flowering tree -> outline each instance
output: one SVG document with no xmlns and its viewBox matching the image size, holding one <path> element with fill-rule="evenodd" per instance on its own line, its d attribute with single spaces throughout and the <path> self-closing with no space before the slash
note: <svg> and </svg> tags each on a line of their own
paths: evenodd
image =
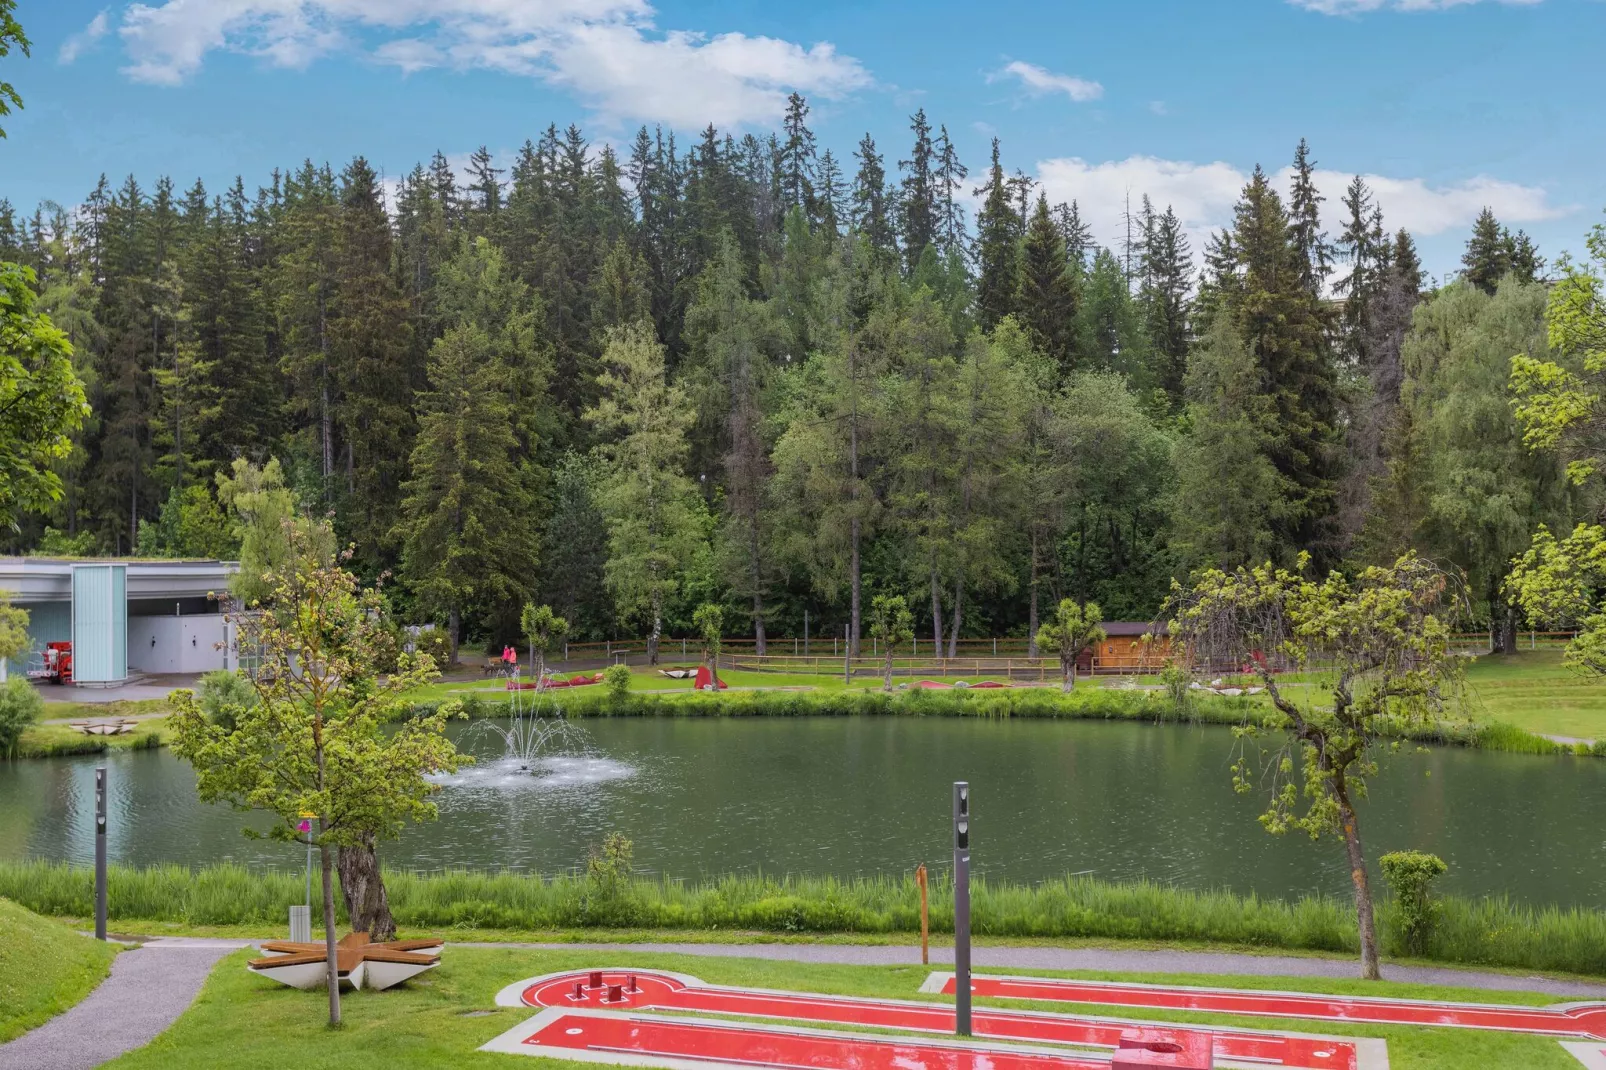
<svg viewBox="0 0 1606 1070">
<path fill-rule="evenodd" d="M 336 848 L 356 849 L 371 860 L 375 840 L 395 834 L 405 822 L 434 819 L 430 774 L 455 770 L 462 759 L 444 733 L 446 719 L 458 709 L 447 703 L 433 713 L 406 718 L 395 732 L 385 728 L 405 703 L 404 693 L 437 676 L 429 655 L 398 654 L 378 591 L 362 589 L 340 563 L 321 563 L 315 554 L 299 552 L 286 573 L 268 576 L 272 591 L 261 612 L 234 617 L 242 642 L 261 649 L 264 661 L 253 681 L 257 702 L 231 709 L 232 728 L 207 716 L 190 690 L 174 691 L 174 751 L 194 766 L 201 800 L 272 814 L 268 837 L 302 843 L 302 813 L 318 815 L 308 837 L 320 850 L 331 1025 L 340 1021 L 332 873 Z M 377 865 L 368 872 L 342 876 L 354 927 L 372 926 L 394 932 Z M 396 670 L 381 678 L 378 665 L 394 664 Z M 291 539 L 307 551 L 303 537 L 292 532 Z"/>
<path fill-rule="evenodd" d="M 1377 769 L 1372 750 L 1385 726 L 1435 717 L 1443 709 L 1458 675 L 1447 645 L 1451 633 L 1444 616 L 1460 602 L 1452 576 L 1409 553 L 1388 567 L 1368 567 L 1352 580 L 1336 572 L 1319 581 L 1304 574 L 1305 554 L 1293 572 L 1270 565 L 1202 573 L 1191 590 L 1173 586 L 1171 633 L 1178 651 L 1195 663 L 1251 665 L 1270 695 L 1272 707 L 1263 718 L 1236 729 L 1244 741 L 1266 733 L 1282 742 L 1257 769 L 1251 767 L 1246 747 L 1233 767 L 1235 789 L 1247 793 L 1262 785 L 1270 795 L 1259 821 L 1272 835 L 1297 830 L 1315 839 L 1330 834 L 1342 838 L 1350 867 L 1360 938 L 1363 978 L 1379 979 L 1378 951 L 1372 898 L 1355 807 Z M 1297 700 L 1280 679 L 1283 666 L 1318 670 L 1331 690 L 1332 704 Z"/>
</svg>

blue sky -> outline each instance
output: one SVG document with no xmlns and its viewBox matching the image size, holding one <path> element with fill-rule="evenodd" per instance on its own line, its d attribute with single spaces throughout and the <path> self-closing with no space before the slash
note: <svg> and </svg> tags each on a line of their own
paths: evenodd
<svg viewBox="0 0 1606 1070">
<path fill-rule="evenodd" d="M 506 154 L 551 122 L 579 122 L 594 140 L 626 141 L 640 122 L 670 124 L 688 136 L 707 123 L 764 131 L 778 122 L 780 101 L 794 88 L 811 98 L 815 133 L 842 158 L 868 130 L 892 163 L 907 149 L 907 116 L 918 106 L 949 129 L 974 176 L 985 167 L 990 137 L 1001 137 L 1007 165 L 1041 178 L 1052 199 L 1079 198 L 1105 241 L 1114 241 L 1126 193 L 1173 204 L 1197 239 L 1226 219 L 1243 176 L 1258 162 L 1275 171 L 1287 165 L 1299 136 L 1310 138 L 1333 209 L 1349 174 L 1374 176 L 1387 224 L 1412 228 L 1434 273 L 1453 269 L 1471 219 L 1483 203 L 1536 237 L 1546 255 L 1576 247 L 1606 205 L 1598 44 L 1606 38 L 1606 4 L 1596 0 L 1130 0 L 1122 3 L 922 0 L 818 0 L 805 4 L 632 0 L 147 0 L 143 5 L 79 0 L 20 0 L 17 14 L 35 43 L 31 61 L 12 53 L 4 72 L 26 98 L 0 146 L 0 195 L 27 209 L 44 197 L 75 204 L 103 172 L 219 187 L 241 173 L 250 187 L 306 157 L 339 164 L 360 152 L 393 177 L 439 149 L 457 159 L 482 144 Z"/>
</svg>

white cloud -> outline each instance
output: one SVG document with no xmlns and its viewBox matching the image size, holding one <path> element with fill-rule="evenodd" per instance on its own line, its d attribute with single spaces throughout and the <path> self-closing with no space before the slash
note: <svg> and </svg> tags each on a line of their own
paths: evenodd
<svg viewBox="0 0 1606 1070">
<path fill-rule="evenodd" d="M 58 54 L 58 63 L 71 64 L 82 54 L 101 40 L 109 30 L 108 11 L 102 9 L 88 24 L 83 30 L 70 36 L 63 44 Z"/>
<path fill-rule="evenodd" d="M 1250 174 L 1226 162 L 1197 163 L 1136 156 L 1123 160 L 1093 164 L 1078 158 L 1049 159 L 1037 163 L 1038 179 L 1051 202 L 1076 200 L 1097 241 L 1116 246 L 1124 237 L 1128 197 L 1134 214 L 1146 192 L 1158 210 L 1171 206 L 1188 232 L 1196 257 L 1211 233 L 1231 222 L 1232 210 Z M 1422 179 L 1363 174 L 1390 230 L 1404 227 L 1420 238 L 1469 227 L 1481 208 L 1488 205 L 1504 224 L 1530 223 L 1564 216 L 1571 209 L 1551 203 L 1544 189 L 1482 176 L 1453 184 L 1434 186 Z M 1323 197 L 1323 227 L 1336 234 L 1342 227 L 1341 199 L 1353 175 L 1345 172 L 1319 169 L 1313 176 Z M 1285 168 L 1271 178 L 1285 202 L 1291 172 Z"/>
<path fill-rule="evenodd" d="M 1456 7 L 1482 2 L 1482 0 L 1287 0 L 1291 4 L 1309 10 L 1329 15 L 1348 15 L 1365 13 L 1383 9 L 1411 12 L 1441 11 Z M 1532 6 L 1544 0 L 1495 0 L 1497 2 L 1513 6 Z"/>
<path fill-rule="evenodd" d="M 434 67 L 495 69 L 570 88 L 607 115 L 673 122 L 736 124 L 774 119 L 791 89 L 831 100 L 872 84 L 871 76 L 859 62 L 823 42 L 807 46 L 774 38 L 731 33 L 710 36 L 655 28 L 650 0 L 166 0 L 159 4 L 132 3 L 124 13 L 120 30 L 130 62 L 123 70 L 134 80 L 176 86 L 199 70 L 208 54 L 221 49 L 259 57 L 276 66 L 298 68 L 337 50 L 365 49 L 374 60 L 410 73 Z"/>
<path fill-rule="evenodd" d="M 1099 99 L 1105 91 L 1100 83 L 1050 71 L 1040 66 L 1021 61 L 1012 61 L 999 70 L 988 75 L 987 79 L 989 83 L 1010 79 L 1018 80 L 1026 92 L 1033 97 L 1040 97 L 1052 93 L 1063 93 L 1075 102 L 1081 103 Z"/>
</svg>

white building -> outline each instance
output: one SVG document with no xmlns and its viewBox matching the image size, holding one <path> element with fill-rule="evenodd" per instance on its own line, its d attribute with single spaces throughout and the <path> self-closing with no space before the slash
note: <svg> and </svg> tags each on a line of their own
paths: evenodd
<svg viewBox="0 0 1606 1070">
<path fill-rule="evenodd" d="M 226 594 L 229 578 L 239 567 L 237 562 L 97 559 L 82 560 L 0 557 L 0 590 L 30 615 L 31 652 L 1 668 L 17 673 L 38 664 L 46 642 L 72 641 L 75 683 L 87 686 L 111 686 L 135 674 L 197 673 L 235 666 L 235 652 L 219 599 Z"/>
</svg>

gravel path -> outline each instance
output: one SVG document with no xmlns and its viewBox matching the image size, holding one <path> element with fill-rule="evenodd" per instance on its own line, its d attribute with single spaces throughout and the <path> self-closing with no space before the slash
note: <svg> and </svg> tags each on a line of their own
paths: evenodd
<svg viewBox="0 0 1606 1070">
<path fill-rule="evenodd" d="M 979 970 L 1033 969 L 1160 973 L 1186 973 L 1350 979 L 1357 976 L 1357 963 L 1351 960 L 1188 951 L 1031 947 L 977 947 L 973 949 L 973 965 Z M 872 965 L 919 964 L 918 948 L 891 945 L 654 943 L 457 943 L 453 946 L 652 952 L 664 952 L 715 957 L 747 957 L 803 962 Z M 1386 980 L 1502 991 L 1527 991 L 1577 999 L 1606 999 L 1606 984 L 1568 981 L 1453 968 L 1391 965 L 1382 969 Z M 952 947 L 932 947 L 932 966 L 952 965 Z"/>
<path fill-rule="evenodd" d="M 242 941 L 217 941 L 161 939 L 117 955 L 108 978 L 79 1004 L 30 1032 L 0 1046 L 0 1070 L 88 1070 L 147 1043 L 163 1031 L 191 1005 L 213 966 L 227 953 L 246 944 Z"/>
</svg>

